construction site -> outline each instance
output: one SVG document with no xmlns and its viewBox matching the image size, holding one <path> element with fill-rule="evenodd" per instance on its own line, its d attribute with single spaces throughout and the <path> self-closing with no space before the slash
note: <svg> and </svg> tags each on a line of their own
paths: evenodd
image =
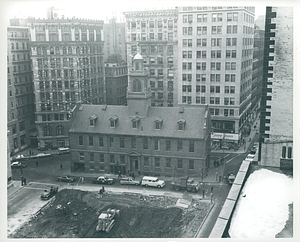
<svg viewBox="0 0 300 242">
<path fill-rule="evenodd" d="M 74 189 L 63 189 L 56 194 L 51 201 L 51 205 L 20 227 L 10 238 L 193 238 L 197 236 L 201 225 L 212 206 L 211 200 L 189 199 L 189 204 L 185 206 L 181 206 L 177 203 L 180 199 L 169 196 L 154 196 L 138 194 L 105 192 L 102 194 Z"/>
</svg>

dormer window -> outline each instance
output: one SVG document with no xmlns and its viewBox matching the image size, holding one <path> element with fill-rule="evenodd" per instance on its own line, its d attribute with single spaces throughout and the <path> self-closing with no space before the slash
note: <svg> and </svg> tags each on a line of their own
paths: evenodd
<svg viewBox="0 0 300 242">
<path fill-rule="evenodd" d="M 132 121 L 132 128 L 136 129 L 138 126 L 138 125 L 140 118 L 137 116 L 133 118 Z"/>
<path fill-rule="evenodd" d="M 185 123 L 186 123 L 185 119 L 182 118 L 177 121 L 178 125 L 178 130 L 184 130 L 185 128 Z"/>
<path fill-rule="evenodd" d="M 89 117 L 90 125 L 88 126 L 93 127 L 94 127 L 96 122 L 97 117 L 98 119 L 97 115 L 93 114 L 95 115 L 91 115 L 93 116 Z"/>
<path fill-rule="evenodd" d="M 162 125 L 162 120 L 163 122 L 162 118 L 158 117 L 157 119 L 156 117 L 155 124 L 155 129 L 157 130 L 161 129 Z"/>
<path fill-rule="evenodd" d="M 116 115 L 108 120 L 110 120 L 110 126 L 111 128 L 115 128 L 116 127 L 116 123 L 118 119 L 118 118 Z"/>
</svg>

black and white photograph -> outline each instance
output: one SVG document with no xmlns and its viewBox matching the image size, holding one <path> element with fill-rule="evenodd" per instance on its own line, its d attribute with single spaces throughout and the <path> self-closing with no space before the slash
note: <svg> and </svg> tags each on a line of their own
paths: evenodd
<svg viewBox="0 0 300 242">
<path fill-rule="evenodd" d="M 2 72 L 3 96 L 7 102 L 3 126 L 2 147 L 7 158 L 3 165 L 6 179 L 6 204 L 1 204 L 4 209 L 3 239 L 126 239 L 180 241 L 191 239 L 219 239 L 223 238 L 259 240 L 299 238 L 299 184 L 298 172 L 300 168 L 294 159 L 299 153 L 294 143 L 300 130 L 295 126 L 297 110 L 293 103 L 296 97 L 294 78 L 299 78 L 299 50 L 298 1 L 117 1 L 88 0 L 84 1 L 13 0 L 1 2 Z"/>
</svg>

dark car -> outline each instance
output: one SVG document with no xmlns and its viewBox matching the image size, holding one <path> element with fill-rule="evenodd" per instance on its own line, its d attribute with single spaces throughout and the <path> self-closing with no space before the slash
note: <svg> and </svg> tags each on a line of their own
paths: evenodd
<svg viewBox="0 0 300 242">
<path fill-rule="evenodd" d="M 101 176 L 97 178 L 94 178 L 92 181 L 92 183 L 99 184 L 113 184 L 114 180 L 111 178 L 109 178 L 105 176 Z"/>
<path fill-rule="evenodd" d="M 76 181 L 76 178 L 74 177 L 72 177 L 68 175 L 66 176 L 57 177 L 57 180 L 63 182 L 72 182 Z"/>
<path fill-rule="evenodd" d="M 50 190 L 51 191 L 45 190 L 44 192 L 41 196 L 41 199 L 44 200 L 48 200 L 54 196 L 58 191 L 58 187 L 56 188 L 51 187 Z"/>
</svg>

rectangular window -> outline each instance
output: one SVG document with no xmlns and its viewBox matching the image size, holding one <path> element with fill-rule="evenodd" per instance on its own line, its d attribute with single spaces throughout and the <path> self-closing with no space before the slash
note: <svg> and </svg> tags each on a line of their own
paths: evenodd
<svg viewBox="0 0 300 242">
<path fill-rule="evenodd" d="M 170 158 L 166 158 L 166 167 L 169 167 L 170 169 L 171 165 L 171 159 Z"/>
<path fill-rule="evenodd" d="M 189 160 L 189 169 L 194 169 L 194 160 Z"/>
<path fill-rule="evenodd" d="M 148 167 L 149 165 L 149 157 L 144 157 L 144 166 Z"/>
<path fill-rule="evenodd" d="M 230 109 L 229 112 L 230 110 L 230 116 L 234 116 L 234 109 Z"/>
<path fill-rule="evenodd" d="M 235 98 L 230 98 L 230 105 L 235 105 Z"/>
<path fill-rule="evenodd" d="M 104 145 L 103 137 L 101 135 L 99 138 L 99 146 L 101 147 L 105 146 Z"/>
<path fill-rule="evenodd" d="M 189 143 L 189 152 L 194 152 L 194 143 L 195 142 L 191 141 Z"/>
<path fill-rule="evenodd" d="M 177 151 L 181 151 L 182 149 L 182 141 L 177 141 Z"/>
<path fill-rule="evenodd" d="M 120 138 L 120 148 L 125 148 L 125 145 L 124 138 Z"/>
<path fill-rule="evenodd" d="M 235 74 L 231 74 L 231 82 L 235 82 Z"/>
<path fill-rule="evenodd" d="M 83 145 L 83 136 L 79 136 L 79 145 Z"/>
<path fill-rule="evenodd" d="M 238 33 L 237 32 L 237 25 L 233 25 L 232 32 L 234 34 Z"/>
<path fill-rule="evenodd" d="M 188 35 L 192 35 L 193 33 L 193 28 L 192 27 L 188 27 Z"/>
<path fill-rule="evenodd" d="M 232 29 L 232 26 L 230 25 L 228 25 L 227 28 L 227 34 L 231 34 L 232 30 L 231 32 Z"/>
<path fill-rule="evenodd" d="M 205 97 L 201 97 L 201 104 L 205 104 L 206 102 L 206 101 Z"/>
<path fill-rule="evenodd" d="M 89 136 L 89 146 L 93 146 L 93 136 Z"/>
<path fill-rule="evenodd" d="M 155 167 L 160 167 L 160 158 L 157 158 L 156 156 L 155 161 Z"/>
<path fill-rule="evenodd" d="M 120 164 L 125 164 L 125 155 L 120 155 Z"/>
<path fill-rule="evenodd" d="M 90 161 L 94 161 L 94 154 L 92 153 L 90 153 Z"/>
<path fill-rule="evenodd" d="M 178 159 L 177 162 L 177 168 L 181 169 L 182 167 L 182 159 Z"/>
<path fill-rule="evenodd" d="M 228 116 L 228 109 L 224 109 L 224 116 Z"/>
<path fill-rule="evenodd" d="M 224 99 L 224 105 L 229 105 L 229 99 L 230 98 L 226 97 Z"/>
<path fill-rule="evenodd" d="M 232 46 L 236 46 L 237 44 L 237 38 L 232 38 Z"/>
<path fill-rule="evenodd" d="M 80 161 L 84 161 L 84 152 L 80 152 L 79 155 L 79 159 Z"/>
<path fill-rule="evenodd" d="M 154 141 L 154 150 L 159 150 L 159 141 L 160 140 L 156 139 Z"/>
<path fill-rule="evenodd" d="M 110 137 L 109 140 L 110 138 L 109 142 L 109 146 L 112 147 L 113 147 L 114 139 L 114 137 Z"/>
<path fill-rule="evenodd" d="M 114 155 L 110 155 L 110 163 L 115 163 L 114 159 Z"/>
<path fill-rule="evenodd" d="M 212 34 L 216 34 L 217 32 L 217 26 L 212 26 L 211 32 Z"/>
<path fill-rule="evenodd" d="M 231 70 L 236 70 L 236 62 L 231 62 Z"/>
<path fill-rule="evenodd" d="M 131 138 L 131 145 L 132 149 L 136 149 L 136 138 Z"/>
<path fill-rule="evenodd" d="M 171 140 L 166 140 L 166 151 L 171 151 Z"/>
<path fill-rule="evenodd" d="M 148 149 L 148 138 L 144 138 L 143 141 L 143 149 Z"/>
<path fill-rule="evenodd" d="M 235 93 L 235 86 L 230 86 L 230 93 Z"/>
</svg>

